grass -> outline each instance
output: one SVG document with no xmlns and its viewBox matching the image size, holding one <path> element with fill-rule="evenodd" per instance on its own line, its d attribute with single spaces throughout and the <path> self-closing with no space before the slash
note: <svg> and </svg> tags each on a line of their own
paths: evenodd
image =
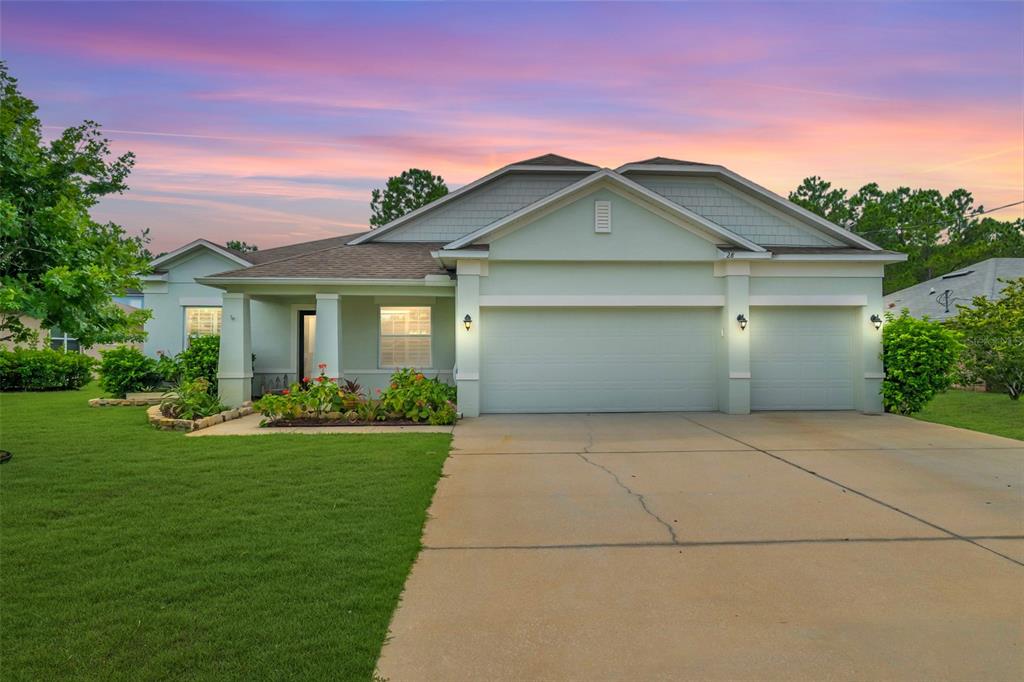
<svg viewBox="0 0 1024 682">
<path fill-rule="evenodd" d="M 937 396 L 921 411 L 913 416 L 919 419 L 1016 439 L 1024 440 L 1024 400 L 1012 401 L 1004 394 L 986 393 L 958 390 L 951 390 Z"/>
<path fill-rule="evenodd" d="M 0 598 L 2 602 L 0 649 L 4 679 L 161 679 L 370 679 L 405 579 L 419 548 L 425 515 L 450 444 L 447 434 L 341 435 L 284 435 L 191 438 L 151 429 L 145 421 L 144 408 L 89 408 L 85 401 L 99 393 L 92 387 L 74 393 L 0 394 L 0 446 L 15 454 L 0 470 Z"/>
</svg>

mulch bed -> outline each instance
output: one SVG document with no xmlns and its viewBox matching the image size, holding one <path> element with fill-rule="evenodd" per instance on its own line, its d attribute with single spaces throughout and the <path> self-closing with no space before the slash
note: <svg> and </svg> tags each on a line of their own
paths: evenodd
<svg viewBox="0 0 1024 682">
<path fill-rule="evenodd" d="M 265 425 L 265 427 L 271 428 L 278 427 L 354 427 L 377 426 L 419 426 L 430 425 L 425 422 L 416 422 L 406 419 L 390 419 L 383 421 L 377 421 L 370 423 L 360 421 L 352 423 L 344 419 L 296 419 L 292 420 L 280 420 Z"/>
</svg>

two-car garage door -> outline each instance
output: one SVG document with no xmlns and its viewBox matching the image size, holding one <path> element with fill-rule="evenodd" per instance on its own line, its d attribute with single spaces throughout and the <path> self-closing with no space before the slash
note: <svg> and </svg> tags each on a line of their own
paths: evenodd
<svg viewBox="0 0 1024 682">
<path fill-rule="evenodd" d="M 488 308 L 482 311 L 480 384 L 482 412 L 706 411 L 718 409 L 717 391 L 725 376 L 719 372 L 717 349 L 721 339 L 721 314 L 719 309 L 645 308 Z M 749 327 L 751 367 L 751 408 L 755 410 L 846 409 L 854 408 L 854 308 L 786 308 L 758 307 L 751 310 Z"/>
<path fill-rule="evenodd" d="M 481 411 L 490 412 L 696 411 L 717 409 L 716 374 L 716 348 L 720 330 L 718 309 L 612 308 L 495 308 L 482 311 L 481 337 Z"/>
</svg>

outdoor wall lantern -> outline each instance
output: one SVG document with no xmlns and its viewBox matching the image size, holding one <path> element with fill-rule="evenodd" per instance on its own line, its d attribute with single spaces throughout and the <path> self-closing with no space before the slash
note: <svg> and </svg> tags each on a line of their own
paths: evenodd
<svg viewBox="0 0 1024 682">
<path fill-rule="evenodd" d="M 748 323 L 748 321 L 744 314 L 740 313 L 742 314 L 737 315 L 736 319 L 738 323 L 741 330 L 745 329 Z"/>
<path fill-rule="evenodd" d="M 468 332 L 471 328 L 472 324 L 472 319 L 471 317 L 468 313 L 464 318 L 463 320 L 465 327 L 465 328 Z"/>
<path fill-rule="evenodd" d="M 870 320 L 873 324 L 876 330 L 880 329 L 882 322 L 882 318 L 877 314 L 871 314 Z"/>
</svg>

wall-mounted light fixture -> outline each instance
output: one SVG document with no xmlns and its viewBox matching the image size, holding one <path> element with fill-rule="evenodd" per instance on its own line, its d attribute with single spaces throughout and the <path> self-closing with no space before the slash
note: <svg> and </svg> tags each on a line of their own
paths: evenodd
<svg viewBox="0 0 1024 682">
<path fill-rule="evenodd" d="M 473 320 L 469 314 L 465 315 L 465 316 L 463 320 L 465 328 L 468 332 L 471 328 Z"/>
<path fill-rule="evenodd" d="M 744 314 L 740 313 L 742 314 L 737 315 L 736 319 L 738 323 L 741 330 L 743 330 L 747 327 L 748 321 Z"/>
<path fill-rule="evenodd" d="M 882 318 L 877 314 L 871 314 L 870 320 L 874 326 L 876 330 L 880 329 L 882 322 Z"/>
</svg>

